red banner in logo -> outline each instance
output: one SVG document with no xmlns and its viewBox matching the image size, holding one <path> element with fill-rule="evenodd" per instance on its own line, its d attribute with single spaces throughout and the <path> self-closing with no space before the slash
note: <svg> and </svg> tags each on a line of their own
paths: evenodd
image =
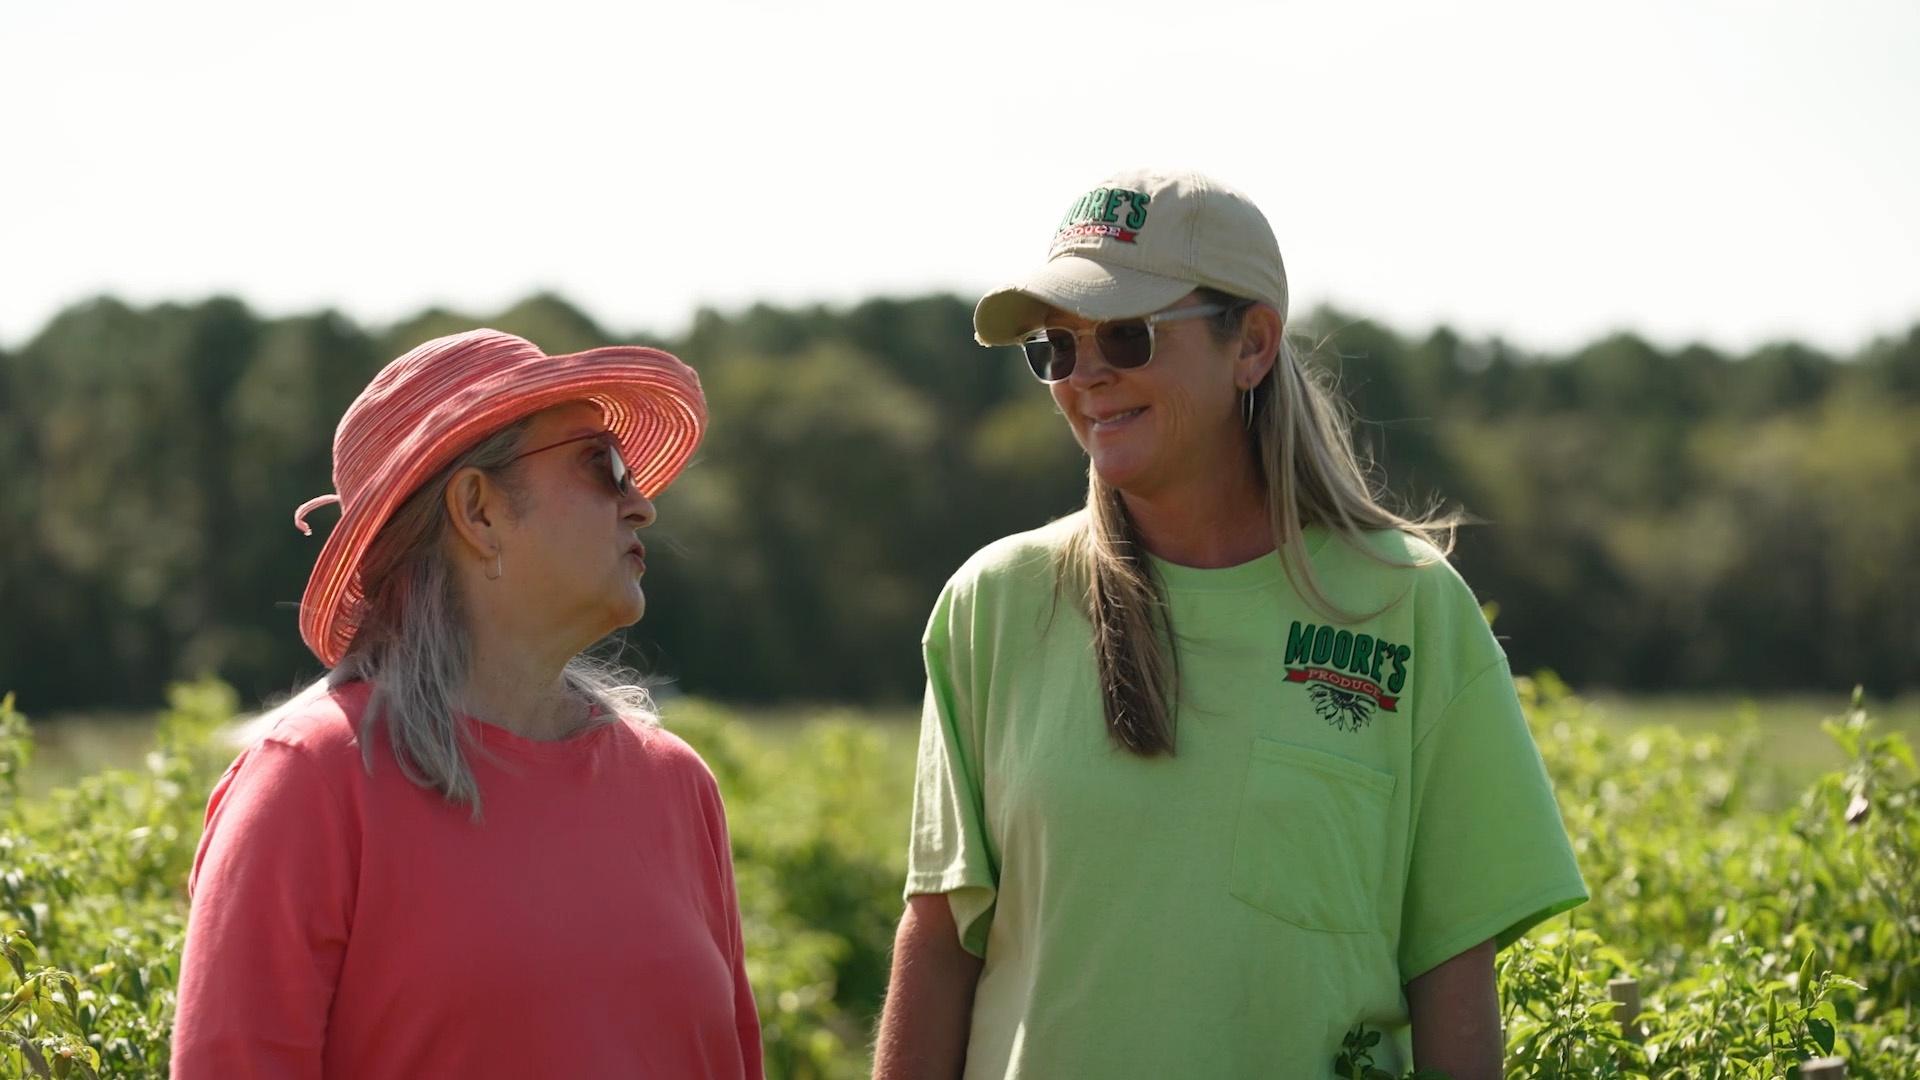
<svg viewBox="0 0 1920 1080">
<path fill-rule="evenodd" d="M 1371 681 L 1347 675 L 1327 669 L 1313 668 L 1287 668 L 1287 681 L 1294 683 L 1322 682 L 1346 692 L 1362 694 L 1372 699 L 1385 711 L 1396 711 L 1397 697 L 1386 694 Z"/>
<path fill-rule="evenodd" d="M 1055 238 L 1055 244 L 1086 237 L 1107 238 L 1130 244 L 1136 242 L 1137 232 L 1115 225 L 1093 222 L 1074 225 L 1063 228 L 1058 231 Z"/>
</svg>

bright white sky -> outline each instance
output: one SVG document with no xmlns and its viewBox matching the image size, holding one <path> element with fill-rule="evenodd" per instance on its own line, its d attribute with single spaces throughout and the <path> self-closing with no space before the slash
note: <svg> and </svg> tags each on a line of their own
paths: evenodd
<svg viewBox="0 0 1920 1080">
<path fill-rule="evenodd" d="M 986 288 L 1038 261 L 1064 208 L 1109 172 L 1137 164 L 1200 168 L 1252 194 L 1276 226 L 1299 311 L 1325 300 L 1417 333 L 1440 321 L 1535 348 L 1562 349 L 1616 328 L 1736 349 L 1787 336 L 1842 350 L 1920 320 L 1920 2 L 1799 2 L 1130 3 L 583 2 L 327 3 L 68 1 L 8 4 L 0 17 L 0 343 L 17 346 L 66 303 L 105 291 L 142 303 L 231 292 L 273 315 L 332 305 L 374 324 L 441 302 L 484 314 L 540 288 L 558 290 L 614 330 L 679 331 L 695 309 Z"/>
</svg>

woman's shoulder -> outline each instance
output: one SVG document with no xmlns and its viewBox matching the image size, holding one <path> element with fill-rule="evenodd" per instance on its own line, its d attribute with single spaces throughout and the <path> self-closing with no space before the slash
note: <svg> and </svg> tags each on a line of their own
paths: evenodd
<svg viewBox="0 0 1920 1080">
<path fill-rule="evenodd" d="M 646 762 L 649 769 L 691 782 L 700 787 L 711 788 L 718 786 L 713 770 L 688 740 L 668 729 L 657 716 L 623 716 L 616 722 L 619 736 Z"/>
<path fill-rule="evenodd" d="M 691 809 L 710 823 L 724 822 L 726 814 L 719 778 L 711 766 L 687 739 L 663 726 L 659 718 L 621 718 L 618 734 L 626 743 L 633 756 L 627 758 L 632 775 L 646 777 L 644 788 L 655 798 L 664 798 L 668 804 Z"/>
<path fill-rule="evenodd" d="M 1448 553 L 1436 541 L 1441 539 L 1402 529 L 1380 529 L 1350 534 L 1335 530 L 1326 542 L 1318 546 L 1312 559 L 1316 574 L 1335 602 L 1351 610 L 1364 611 L 1391 609 L 1412 598 L 1423 612 L 1479 610 L 1473 592 L 1449 560 Z"/>
<path fill-rule="evenodd" d="M 1347 541 L 1349 546 L 1357 547 L 1381 560 L 1383 565 L 1417 569 L 1447 565 L 1446 552 L 1432 538 L 1417 531 L 1393 528 L 1361 530 L 1358 534 L 1336 534 Z"/>
<path fill-rule="evenodd" d="M 985 610 L 1036 607 L 1054 595 L 1057 556 L 1085 519 L 1080 511 L 1037 528 L 997 539 L 975 552 L 948 578 L 934 604 L 923 641 L 948 634 L 954 626 L 970 623 Z"/>
<path fill-rule="evenodd" d="M 643 753 L 673 767 L 706 769 L 704 760 L 686 739 L 665 727 L 658 716 L 622 715 L 617 722 L 622 735 Z"/>
<path fill-rule="evenodd" d="M 1083 527 L 1086 512 L 1082 510 L 1064 516 L 1037 528 L 1003 537 L 986 545 L 974 553 L 951 578 L 950 585 L 1039 579 L 1050 582 L 1055 558 L 1063 548 Z"/>
<path fill-rule="evenodd" d="M 350 803 L 362 765 L 356 724 L 366 705 L 367 691 L 356 683 L 333 688 L 320 682 L 289 701 L 244 724 L 235 735 L 239 753 L 210 791 L 206 819 L 209 837 L 234 814 L 273 835 L 285 828 L 291 836 L 311 827 L 316 814 L 341 811 Z"/>
<path fill-rule="evenodd" d="M 1403 588 L 1410 584 L 1432 581 L 1441 584 L 1460 581 L 1459 575 L 1449 561 L 1448 554 L 1436 541 L 1444 539 L 1408 530 L 1388 528 L 1350 533 L 1328 528 L 1329 541 L 1317 547 L 1316 568 L 1348 576 L 1374 576 L 1394 582 Z"/>
<path fill-rule="evenodd" d="M 372 692 L 369 684 L 358 680 L 335 686 L 317 684 L 278 707 L 247 723 L 241 731 L 242 756 L 267 746 L 290 750 L 319 764 L 360 761 L 360 721 Z"/>
</svg>

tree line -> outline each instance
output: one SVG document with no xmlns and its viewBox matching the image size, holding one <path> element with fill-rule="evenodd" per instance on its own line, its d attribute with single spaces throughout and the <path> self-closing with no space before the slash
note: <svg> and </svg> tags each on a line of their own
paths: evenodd
<svg viewBox="0 0 1920 1080">
<path fill-rule="evenodd" d="M 611 333 L 560 297 L 540 294 L 488 317 L 434 309 L 389 327 L 365 327 L 334 311 L 269 319 L 228 298 L 139 309 L 106 297 L 73 306 L 0 361 L 0 683 L 34 711 L 157 705 L 168 680 L 213 672 L 257 699 L 319 674 L 298 637 L 295 607 L 330 518 L 306 539 L 290 525 L 293 506 L 328 490 L 332 430 L 348 404 L 383 363 L 426 338 L 485 324 L 522 335 L 555 353 L 621 341 L 663 346 L 700 370 L 712 423 L 696 463 L 666 496 L 650 538 L 649 615 L 626 637 L 625 659 L 692 692 L 737 701 L 906 701 L 919 693 L 919 631 L 940 584 L 980 544 L 1073 510 L 1084 494 L 1084 461 L 1046 395 L 1011 352 L 972 344 L 969 302 L 947 295 L 872 300 L 853 306 L 701 311 L 680 336 Z M 1438 329 L 1416 336 L 1326 308 L 1299 320 L 1357 412 L 1357 437 L 1400 503 L 1457 505 L 1480 523 L 1462 530 L 1454 560 L 1484 600 L 1494 602 L 1515 668 L 1554 667 L 1577 685 L 1636 689 L 1830 689 L 1860 683 L 1883 694 L 1920 683 L 1920 323 L 1842 357 L 1786 342 L 1734 357 L 1699 344 L 1669 351 L 1624 333 L 1558 356 Z"/>
</svg>

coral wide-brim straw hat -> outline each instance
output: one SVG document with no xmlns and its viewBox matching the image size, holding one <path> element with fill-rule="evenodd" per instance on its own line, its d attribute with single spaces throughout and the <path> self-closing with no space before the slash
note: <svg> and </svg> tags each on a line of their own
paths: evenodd
<svg viewBox="0 0 1920 1080">
<path fill-rule="evenodd" d="M 705 400 L 695 371 L 669 353 L 645 347 L 613 346 L 551 357 L 522 338 L 486 328 L 430 340 L 389 363 L 348 408 L 336 431 L 333 452 L 334 494 L 310 500 L 295 511 L 295 526 L 310 535 L 305 515 L 324 503 L 339 502 L 343 513 L 319 555 L 300 604 L 300 630 L 305 643 L 326 666 L 335 667 L 355 637 L 365 606 L 359 570 L 374 537 L 411 494 L 484 438 L 533 413 L 568 402 L 587 401 L 598 406 L 639 491 L 656 498 L 685 467 L 707 426 Z"/>
</svg>

